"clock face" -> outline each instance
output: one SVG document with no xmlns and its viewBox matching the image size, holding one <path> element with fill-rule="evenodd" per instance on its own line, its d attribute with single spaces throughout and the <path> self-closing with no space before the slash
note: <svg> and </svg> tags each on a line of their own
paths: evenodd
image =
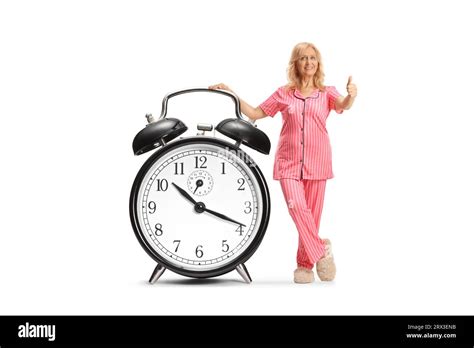
<svg viewBox="0 0 474 348">
<path fill-rule="evenodd" d="M 236 261 L 244 255 L 256 239 L 260 242 L 262 235 L 258 239 L 257 234 L 263 234 L 266 227 L 262 230 L 262 219 L 268 220 L 268 216 L 265 212 L 268 198 L 264 198 L 266 191 L 251 164 L 246 164 L 243 151 L 238 152 L 215 141 L 194 141 L 172 146 L 170 150 L 151 160 L 138 184 L 136 198 L 133 202 L 141 240 L 146 246 L 151 254 L 166 266 L 170 266 L 176 270 L 182 269 L 194 272 L 207 272 L 224 267 Z"/>
</svg>

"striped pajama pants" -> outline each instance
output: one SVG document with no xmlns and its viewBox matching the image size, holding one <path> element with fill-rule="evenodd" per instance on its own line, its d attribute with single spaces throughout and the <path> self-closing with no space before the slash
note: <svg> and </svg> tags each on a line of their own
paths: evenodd
<svg viewBox="0 0 474 348">
<path fill-rule="evenodd" d="M 325 250 L 324 242 L 318 236 L 320 222 L 324 199 L 326 180 L 310 180 L 280 179 L 280 182 L 289 212 L 296 226 L 299 236 L 297 256 L 297 266 L 311 269 L 320 258 L 324 256 Z"/>
</svg>

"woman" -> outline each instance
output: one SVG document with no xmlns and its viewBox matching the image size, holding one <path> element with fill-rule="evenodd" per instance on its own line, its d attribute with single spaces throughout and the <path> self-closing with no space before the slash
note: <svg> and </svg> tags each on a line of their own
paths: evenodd
<svg viewBox="0 0 474 348">
<path fill-rule="evenodd" d="M 324 75 L 320 52 L 313 44 L 304 42 L 296 45 L 292 52 L 287 72 L 289 83 L 285 86 L 279 88 L 265 101 L 256 108 L 240 99 L 241 111 L 253 121 L 268 116 L 273 117 L 279 110 L 284 120 L 276 153 L 273 173 L 274 179 L 280 182 L 290 215 L 295 223 L 299 234 L 297 257 L 297 267 L 294 273 L 294 282 L 299 283 L 310 283 L 314 281 L 314 274 L 312 270 L 315 264 L 318 276 L 323 281 L 334 280 L 336 269 L 329 239 L 320 239 L 318 233 L 324 198 L 326 180 L 333 177 L 331 148 L 326 126 L 326 120 L 331 110 L 341 113 L 351 107 L 357 94 L 357 89 L 350 76 L 347 85 L 347 96 L 343 97 L 334 87 L 324 85 Z M 233 92 L 229 87 L 221 83 L 208 87 L 212 89 L 223 89 Z"/>
</svg>

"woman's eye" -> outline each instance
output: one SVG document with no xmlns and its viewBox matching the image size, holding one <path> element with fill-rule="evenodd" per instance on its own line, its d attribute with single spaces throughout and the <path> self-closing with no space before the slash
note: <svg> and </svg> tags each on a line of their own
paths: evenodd
<svg viewBox="0 0 474 348">
<path fill-rule="evenodd" d="M 307 61 L 316 62 L 317 60 L 318 59 L 314 56 L 303 56 L 298 59 L 302 62 L 305 61 Z"/>
</svg>

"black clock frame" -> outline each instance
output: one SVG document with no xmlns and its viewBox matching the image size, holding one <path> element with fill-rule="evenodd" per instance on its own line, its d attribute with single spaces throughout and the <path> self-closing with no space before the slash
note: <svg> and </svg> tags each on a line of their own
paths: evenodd
<svg viewBox="0 0 474 348">
<path fill-rule="evenodd" d="M 141 245 L 151 258 L 164 267 L 184 276 L 196 278 L 207 278 L 219 276 L 227 273 L 233 270 L 240 264 L 244 264 L 255 252 L 261 243 L 265 234 L 268 225 L 270 214 L 270 197 L 268 187 L 265 178 L 257 165 L 246 152 L 235 145 L 221 139 L 202 136 L 184 138 L 171 142 L 160 148 L 143 164 L 136 177 L 132 187 L 129 206 L 131 222 L 133 229 L 138 240 Z M 262 194 L 262 216 L 261 223 L 255 237 L 243 253 L 230 263 L 213 270 L 197 271 L 180 268 L 170 263 L 156 252 L 149 244 L 144 235 L 145 232 L 141 230 L 138 218 L 137 206 L 137 202 L 140 185 L 147 172 L 158 159 L 173 149 L 189 144 L 212 144 L 227 150 L 231 150 L 235 151 L 237 156 L 242 159 L 254 175 L 261 190 Z"/>
</svg>

